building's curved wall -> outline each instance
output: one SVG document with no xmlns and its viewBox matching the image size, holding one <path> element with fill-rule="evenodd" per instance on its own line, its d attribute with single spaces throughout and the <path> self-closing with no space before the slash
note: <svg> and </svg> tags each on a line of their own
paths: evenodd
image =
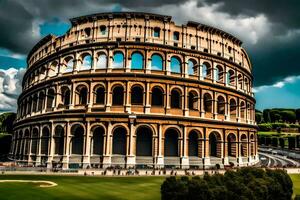
<svg viewBox="0 0 300 200">
<path fill-rule="evenodd" d="M 163 167 L 161 166 L 200 167 L 221 164 L 250 165 L 257 162 L 257 141 L 254 108 L 255 102 L 252 92 L 251 64 L 238 39 L 217 29 L 210 29 L 206 26 L 189 22 L 186 26 L 177 26 L 167 17 L 153 15 L 128 13 L 90 16 L 71 20 L 73 25 L 67 34 L 59 38 L 50 37 L 36 45 L 28 57 L 28 68 L 23 81 L 23 91 L 18 100 L 18 112 L 11 154 L 19 161 L 30 164 L 66 167 L 104 167 L 118 165 L 128 167 L 137 165 Z"/>
</svg>

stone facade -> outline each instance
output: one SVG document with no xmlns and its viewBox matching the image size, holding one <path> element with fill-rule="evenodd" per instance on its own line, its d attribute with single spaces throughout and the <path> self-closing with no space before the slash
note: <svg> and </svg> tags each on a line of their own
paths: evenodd
<svg viewBox="0 0 300 200">
<path fill-rule="evenodd" d="M 241 46 L 242 42 L 233 36 L 218 29 L 194 22 L 190 22 L 180 26 L 171 21 L 171 17 L 145 13 L 104 13 L 71 19 L 72 27 L 65 35 L 58 37 L 50 35 L 41 40 L 28 55 L 28 67 L 23 80 L 23 91 L 18 100 L 18 110 L 11 152 L 11 157 L 26 165 L 67 168 L 104 168 L 112 166 L 128 167 L 156 167 L 201 168 L 232 163 L 237 166 L 252 165 L 258 163 L 257 146 L 257 131 L 255 121 L 255 101 L 252 91 L 251 63 L 245 51 Z"/>
</svg>

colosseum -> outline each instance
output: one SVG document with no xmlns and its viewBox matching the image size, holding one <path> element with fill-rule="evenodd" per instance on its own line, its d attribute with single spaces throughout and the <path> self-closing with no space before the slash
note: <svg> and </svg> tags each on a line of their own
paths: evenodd
<svg viewBox="0 0 300 200">
<path fill-rule="evenodd" d="M 62 36 L 48 35 L 36 44 L 30 52 L 27 59 L 28 66 L 22 82 L 22 92 L 18 100 L 18 108 L 10 156 L 22 165 L 64 169 L 117 167 L 122 168 L 158 168 L 203 169 L 218 165 L 222 167 L 227 165 L 248 166 L 258 163 L 257 144 L 257 127 L 255 121 L 255 100 L 252 91 L 252 68 L 250 60 L 239 39 L 219 29 L 192 21 L 182 25 L 175 24 L 169 16 L 148 13 L 132 12 L 116 12 L 95 14 L 71 19 L 71 28 Z"/>
</svg>

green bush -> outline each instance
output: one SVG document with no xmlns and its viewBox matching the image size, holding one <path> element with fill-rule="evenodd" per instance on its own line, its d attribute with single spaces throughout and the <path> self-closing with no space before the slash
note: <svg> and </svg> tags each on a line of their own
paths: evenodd
<svg viewBox="0 0 300 200">
<path fill-rule="evenodd" d="M 272 129 L 275 129 L 273 130 L 280 128 L 289 128 L 289 124 L 283 123 L 272 123 L 271 126 L 272 124 Z"/>
<path fill-rule="evenodd" d="M 168 177 L 163 183 L 161 187 L 161 196 L 162 200 L 207 200 L 205 199 L 211 200 L 250 199 L 273 200 L 277 200 L 291 199 L 293 192 L 293 184 L 288 174 L 282 170 L 265 170 L 258 168 L 252 168 L 251 167 L 238 169 L 237 171 L 227 171 L 224 175 L 218 174 L 211 175 L 205 174 L 202 178 L 197 176 L 189 179 L 186 177 L 182 178 Z"/>
<path fill-rule="evenodd" d="M 265 123 L 261 124 L 258 124 L 258 127 L 259 131 L 271 131 L 272 129 L 272 124 L 270 123 Z"/>
</svg>

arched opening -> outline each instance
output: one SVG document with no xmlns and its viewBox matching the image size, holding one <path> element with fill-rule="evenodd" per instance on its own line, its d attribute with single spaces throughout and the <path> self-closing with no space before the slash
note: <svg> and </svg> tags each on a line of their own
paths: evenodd
<svg viewBox="0 0 300 200">
<path fill-rule="evenodd" d="M 33 98 L 29 97 L 27 109 L 27 114 L 29 114 L 30 115 L 32 111 L 31 108 L 32 110 L 32 99 Z"/>
<path fill-rule="evenodd" d="M 78 105 L 86 105 L 87 103 L 88 94 L 88 90 L 86 86 L 82 85 L 81 85 L 77 87 L 78 101 Z"/>
<path fill-rule="evenodd" d="M 153 54 L 151 58 L 151 70 L 157 70 L 162 71 L 163 69 L 163 58 L 158 54 Z"/>
<path fill-rule="evenodd" d="M 51 109 L 55 107 L 54 106 L 55 93 L 53 89 L 49 89 L 47 95 L 47 109 Z"/>
<path fill-rule="evenodd" d="M 250 150 L 251 156 L 254 156 L 255 154 L 255 145 L 254 134 L 251 134 L 250 139 Z"/>
<path fill-rule="evenodd" d="M 213 102 L 211 95 L 209 93 L 205 93 L 204 96 L 203 100 L 204 102 L 203 101 L 204 105 L 204 111 L 210 113 L 214 112 L 212 110 L 212 100 Z"/>
<path fill-rule="evenodd" d="M 240 152 L 242 157 L 246 157 L 247 155 L 247 137 L 244 133 L 242 136 L 241 134 L 241 142 L 240 149 L 241 147 Z"/>
<path fill-rule="evenodd" d="M 82 56 L 82 60 L 81 60 L 82 62 L 80 67 L 79 70 L 87 70 L 91 69 L 92 63 L 92 59 L 91 55 L 87 54 L 83 54 Z"/>
<path fill-rule="evenodd" d="M 245 87 L 244 85 L 244 90 L 247 92 L 249 92 L 249 80 L 246 76 L 244 80 Z"/>
<path fill-rule="evenodd" d="M 238 89 L 242 89 L 243 87 L 243 78 L 241 74 L 239 74 L 238 77 Z"/>
<path fill-rule="evenodd" d="M 228 156 L 232 157 L 236 157 L 236 136 L 232 133 L 230 133 L 227 137 L 227 148 Z"/>
<path fill-rule="evenodd" d="M 207 79 L 211 79 L 211 67 L 209 63 L 206 62 L 202 64 L 202 77 Z"/>
<path fill-rule="evenodd" d="M 217 65 L 215 69 L 215 71 L 214 76 L 216 77 L 214 77 L 215 81 L 219 82 L 223 82 L 223 74 L 224 72 L 222 66 L 218 65 Z"/>
<path fill-rule="evenodd" d="M 151 104 L 153 106 L 159 106 L 163 107 L 164 105 L 164 96 L 162 88 L 158 87 L 154 87 L 152 90 L 152 94 L 151 97 L 152 95 Z"/>
<path fill-rule="evenodd" d="M 234 99 L 230 99 L 230 105 L 229 103 L 230 107 L 230 118 L 234 118 L 232 119 L 236 118 L 237 114 L 236 116 L 237 112 L 237 108 L 236 101 Z"/>
<path fill-rule="evenodd" d="M 143 100 L 144 92 L 142 87 L 138 85 L 136 85 L 132 87 L 131 90 L 131 104 L 136 105 L 143 105 Z"/>
<path fill-rule="evenodd" d="M 127 147 L 126 142 L 127 132 L 125 128 L 123 127 L 119 127 L 115 129 L 113 133 L 113 154 L 116 155 L 126 155 L 126 149 Z"/>
<path fill-rule="evenodd" d="M 118 85 L 119 86 L 115 86 L 113 89 L 112 95 L 113 95 L 112 101 L 112 105 L 116 105 L 119 106 L 124 104 L 124 90 L 122 86 Z"/>
<path fill-rule="evenodd" d="M 189 59 L 188 62 L 188 74 L 191 75 L 197 75 L 197 71 L 195 67 L 196 63 L 196 61 L 192 59 Z"/>
<path fill-rule="evenodd" d="M 212 132 L 211 134 L 210 132 L 209 139 L 209 148 L 210 156 L 215 157 L 221 157 L 221 138 L 219 133 L 217 132 Z"/>
<path fill-rule="evenodd" d="M 41 92 L 39 93 L 38 106 L 38 111 L 42 111 L 44 108 L 45 96 L 43 92 Z"/>
<path fill-rule="evenodd" d="M 158 39 L 160 36 L 160 28 L 158 27 L 154 27 L 153 32 L 153 37 L 157 37 Z"/>
<path fill-rule="evenodd" d="M 93 138 L 92 136 L 93 143 L 92 141 L 93 147 L 93 151 L 92 151 L 94 155 L 103 155 L 104 141 L 104 136 L 105 132 L 103 128 L 103 127 L 98 126 L 100 127 L 95 128 L 93 132 Z"/>
<path fill-rule="evenodd" d="M 70 102 L 70 89 L 67 87 L 62 87 L 61 92 L 61 96 L 62 102 L 64 106 L 69 106 Z"/>
<path fill-rule="evenodd" d="M 68 73 L 73 71 L 74 64 L 74 60 L 72 56 L 68 56 L 68 57 L 64 59 L 63 66 L 61 70 L 62 70 L 62 73 Z"/>
<path fill-rule="evenodd" d="M 228 85 L 233 86 L 235 85 L 235 74 L 233 70 L 229 70 L 227 73 L 227 81 L 226 81 Z"/>
<path fill-rule="evenodd" d="M 37 112 L 37 111 L 38 97 L 36 93 L 33 97 L 32 102 L 33 102 L 32 107 L 32 112 Z"/>
<path fill-rule="evenodd" d="M 179 35 L 180 35 L 178 31 L 174 31 L 176 32 L 173 32 L 173 40 L 174 40 L 178 41 L 179 39 Z"/>
<path fill-rule="evenodd" d="M 181 94 L 179 90 L 175 89 L 174 88 L 171 92 L 171 108 L 181 108 Z"/>
<path fill-rule="evenodd" d="M 106 35 L 106 30 L 107 32 L 106 27 L 105 25 L 101 25 L 100 27 L 100 31 L 101 35 Z"/>
<path fill-rule="evenodd" d="M 37 128 L 34 128 L 32 134 L 32 139 L 31 150 L 31 154 L 32 154 L 36 155 L 37 153 L 38 146 L 39 134 L 38 134 L 39 132 Z"/>
<path fill-rule="evenodd" d="M 59 125 L 55 127 L 54 141 L 55 147 L 55 152 L 53 152 L 57 155 L 64 155 L 64 128 L 61 126 Z"/>
<path fill-rule="evenodd" d="M 102 53 L 100 53 L 97 58 L 96 67 L 96 69 L 103 69 L 107 68 L 107 58 L 106 54 Z"/>
<path fill-rule="evenodd" d="M 245 119 L 245 114 L 246 106 L 244 101 L 243 100 L 240 104 L 240 117 L 241 119 Z"/>
<path fill-rule="evenodd" d="M 50 68 L 48 70 L 48 75 L 49 77 L 53 77 L 57 75 L 58 69 L 58 64 L 55 60 L 50 66 Z"/>
<path fill-rule="evenodd" d="M 152 156 L 152 130 L 148 127 L 140 127 L 137 129 L 136 136 L 136 156 Z"/>
<path fill-rule="evenodd" d="M 50 132 L 48 127 L 44 127 L 42 130 L 41 145 L 41 154 L 46 155 L 48 155 L 49 149 L 49 142 Z"/>
<path fill-rule="evenodd" d="M 91 35 L 91 28 L 85 28 L 84 31 L 85 36 L 84 34 L 85 37 L 90 37 Z"/>
<path fill-rule="evenodd" d="M 84 128 L 80 125 L 73 125 L 71 129 L 72 138 L 71 143 L 71 154 L 74 155 L 81 155 L 83 154 L 84 134 Z"/>
<path fill-rule="evenodd" d="M 200 150 L 199 146 L 200 147 L 199 143 L 200 141 L 199 142 L 200 137 L 199 139 L 199 134 L 198 132 L 193 130 L 189 134 L 188 141 L 189 139 L 188 144 L 188 154 L 189 156 L 200 157 L 199 150 Z"/>
<path fill-rule="evenodd" d="M 225 100 L 223 96 L 218 96 L 217 101 L 217 113 L 220 114 L 224 115 L 225 113 L 225 104 L 226 104 Z"/>
<path fill-rule="evenodd" d="M 96 86 L 94 90 L 94 102 L 95 104 L 99 104 L 103 105 L 105 102 L 105 89 L 101 84 L 100 86 Z"/>
<path fill-rule="evenodd" d="M 113 62 L 112 67 L 115 68 L 124 68 L 124 56 L 122 52 L 115 52 L 113 58 Z"/>
<path fill-rule="evenodd" d="M 194 91 L 190 91 L 188 94 L 188 102 L 189 110 L 198 110 L 198 97 L 196 92 Z"/>
<path fill-rule="evenodd" d="M 143 69 L 144 67 L 144 60 L 143 55 L 139 52 L 134 52 L 131 56 L 131 69 Z"/>
<path fill-rule="evenodd" d="M 170 156 L 179 156 L 178 140 L 179 134 L 177 130 L 172 128 L 169 128 L 165 133 L 164 150 L 164 155 L 165 157 Z"/>
<path fill-rule="evenodd" d="M 171 72 L 176 73 L 180 73 L 182 72 L 180 59 L 174 56 L 172 57 L 171 58 L 171 65 L 170 63 Z"/>
<path fill-rule="evenodd" d="M 28 128 L 25 132 L 24 137 L 25 146 L 25 150 L 24 154 L 27 155 L 29 154 L 30 140 L 30 134 Z"/>
</svg>

